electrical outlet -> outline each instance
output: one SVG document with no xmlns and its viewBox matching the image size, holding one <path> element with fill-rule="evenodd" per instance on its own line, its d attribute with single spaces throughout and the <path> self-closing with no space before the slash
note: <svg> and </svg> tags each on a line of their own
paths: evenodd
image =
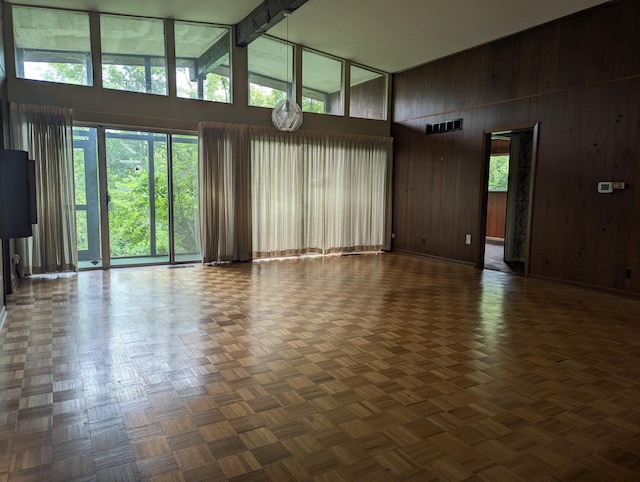
<svg viewBox="0 0 640 482">
<path fill-rule="evenodd" d="M 632 279 L 632 270 L 628 268 L 625 271 L 625 279 L 629 280 Z"/>
<path fill-rule="evenodd" d="M 395 239 L 395 233 L 391 233 L 391 238 L 394 239 Z"/>
<path fill-rule="evenodd" d="M 465 244 L 470 245 L 472 242 L 472 235 L 470 234 L 466 234 L 465 239 Z"/>
</svg>

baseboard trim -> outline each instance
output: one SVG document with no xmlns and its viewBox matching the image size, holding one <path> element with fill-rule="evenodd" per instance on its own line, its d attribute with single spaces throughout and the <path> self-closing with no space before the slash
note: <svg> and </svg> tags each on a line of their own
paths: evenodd
<svg viewBox="0 0 640 482">
<path fill-rule="evenodd" d="M 552 277 L 529 273 L 528 277 L 531 278 L 545 281 L 554 282 L 566 285 L 610 295 L 615 296 L 637 300 L 640 300 L 640 293 L 633 292 L 617 289 L 604 287 L 575 281 Z"/>
<path fill-rule="evenodd" d="M 474 267 L 474 263 L 466 261 L 450 258 L 442 257 L 434 255 L 423 253 L 396 249 L 390 252 L 394 253 L 412 256 L 422 257 L 445 262 L 463 265 L 471 267 Z"/>
<path fill-rule="evenodd" d="M 626 291 L 618 289 L 610 288 L 558 278 L 544 276 L 530 273 L 524 278 L 529 278 L 552 282 L 560 283 L 578 288 L 584 289 L 629 299 L 640 300 L 640 293 Z M 395 249 L 392 253 L 426 258 L 473 267 L 475 266 L 473 262 L 469 262 L 422 253 L 405 250 Z"/>
</svg>

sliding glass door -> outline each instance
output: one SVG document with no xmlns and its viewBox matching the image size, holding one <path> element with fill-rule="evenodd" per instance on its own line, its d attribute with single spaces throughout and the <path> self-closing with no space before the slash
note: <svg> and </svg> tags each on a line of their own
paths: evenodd
<svg viewBox="0 0 640 482">
<path fill-rule="evenodd" d="M 111 265 L 133 264 L 164 263 L 169 261 L 167 148 L 167 135 L 132 131 L 113 130 L 109 129 L 105 133 L 107 183 L 108 187 L 109 244 Z"/>
<path fill-rule="evenodd" d="M 198 180 L 198 147 L 197 136 L 177 135 L 171 135 L 171 150 L 173 206 L 173 232 L 175 261 L 190 261 L 196 259 L 201 260 L 199 237 Z"/>
<path fill-rule="evenodd" d="M 82 127 L 74 129 L 74 139 L 76 171 L 76 215 L 78 231 L 80 267 L 134 265 L 201 260 L 199 246 L 197 172 L 197 137 L 193 136 L 137 131 Z M 89 240 L 95 238 L 94 231 L 103 243 L 91 244 Z M 83 177 L 79 174 L 81 165 L 85 165 Z M 105 193 L 99 197 L 100 185 Z M 93 138 L 93 143 L 87 142 L 85 138 Z M 86 170 L 89 163 L 94 170 Z M 91 148 L 92 157 L 86 153 Z M 100 225 L 104 232 L 100 234 Z"/>
</svg>

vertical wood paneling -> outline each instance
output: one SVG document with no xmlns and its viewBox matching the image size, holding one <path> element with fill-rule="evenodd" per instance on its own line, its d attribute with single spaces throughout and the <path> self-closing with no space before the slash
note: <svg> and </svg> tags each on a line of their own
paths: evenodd
<svg viewBox="0 0 640 482">
<path fill-rule="evenodd" d="M 459 245 L 466 234 L 479 235 L 480 225 L 479 208 L 481 204 L 481 186 L 486 186 L 486 177 L 483 170 L 484 162 L 484 136 L 483 127 L 487 112 L 483 109 L 473 109 L 464 113 L 465 125 L 463 132 L 464 143 L 463 148 L 464 154 L 461 172 L 460 193 L 460 217 L 459 236 L 464 236 L 456 238 L 455 242 Z M 475 245 L 465 245 L 465 258 L 459 258 L 470 262 L 474 262 Z"/>
<path fill-rule="evenodd" d="M 575 31 L 576 35 L 577 45 L 584 45 L 584 41 L 591 44 L 584 59 L 585 65 L 581 66 L 586 73 L 585 80 L 586 85 L 606 81 L 610 78 L 611 74 L 617 75 L 614 70 L 615 62 L 617 54 L 611 50 L 610 43 L 617 46 L 617 50 L 623 50 L 627 48 L 624 42 L 618 36 L 619 28 L 619 24 L 626 22 L 619 18 L 617 9 L 605 9 L 600 18 L 590 17 L 585 17 L 583 22 Z M 607 39 L 607 41 L 591 43 L 585 36 L 593 33 L 598 28 L 600 38 Z"/>
<path fill-rule="evenodd" d="M 409 196 L 408 211 L 411 224 L 409 232 L 409 245 L 412 250 L 419 251 L 420 247 L 418 241 L 418 237 L 422 237 L 422 232 L 424 228 L 424 223 L 421 217 L 424 210 L 424 191 L 422 186 L 416 182 L 420 183 L 423 179 L 428 178 L 425 174 L 427 164 L 419 161 L 417 164 L 411 163 L 408 173 L 409 179 L 408 185 L 409 189 Z M 412 127 L 411 133 L 413 146 L 418 149 L 418 152 L 424 153 L 424 141 Z"/>
<path fill-rule="evenodd" d="M 574 53 L 575 46 L 573 43 L 573 28 L 575 21 L 574 17 L 570 17 L 559 23 L 560 29 L 558 43 L 558 59 L 557 72 L 555 80 L 555 89 L 566 89 L 571 86 L 570 79 L 571 74 L 574 70 Z"/>
<path fill-rule="evenodd" d="M 460 190 L 461 166 L 462 165 L 463 135 L 461 131 L 453 133 L 451 146 L 449 154 L 449 158 L 452 163 L 452 176 L 447 176 L 446 182 L 447 184 L 447 189 L 450 194 L 447 206 L 447 217 L 452 222 L 446 222 L 443 242 L 449 239 L 460 239 L 459 227 L 460 225 L 460 200 L 461 194 Z M 455 258 L 465 258 L 463 250 L 467 246 L 461 243 L 454 243 L 453 245 L 458 251 L 452 256 Z"/>
<path fill-rule="evenodd" d="M 565 158 L 563 141 L 566 137 L 564 134 L 566 114 L 567 91 L 562 91 L 554 94 L 538 98 L 537 117 L 540 121 L 540 129 L 538 143 L 538 153 L 532 225 L 531 242 L 530 274 L 544 273 L 548 276 L 557 277 L 554 273 L 555 265 L 551 263 L 550 256 L 560 250 L 553 246 L 562 246 L 560 237 L 564 236 L 565 230 L 560 230 L 550 237 L 546 228 L 551 220 L 563 215 L 564 204 L 556 196 L 562 196 L 562 178 L 559 171 Z"/>
<path fill-rule="evenodd" d="M 383 76 L 375 79 L 350 87 L 350 116 L 355 117 L 373 119 L 384 119 L 384 112 L 386 105 L 386 80 Z"/>
<path fill-rule="evenodd" d="M 465 106 L 470 106 L 482 104 L 486 102 L 486 88 L 488 64 L 489 54 L 489 50 L 487 46 L 482 46 L 470 52 L 466 56 L 468 66 L 466 78 Z"/>
<path fill-rule="evenodd" d="M 408 128 L 401 126 L 396 126 L 394 133 L 394 150 L 393 195 L 392 232 L 395 234 L 392 242 L 393 249 L 408 250 L 406 243 L 408 239 L 408 234 L 409 222 L 398 222 L 408 218 L 407 214 L 408 208 L 408 166 L 413 163 L 409 162 L 412 146 L 407 132 Z"/>
<path fill-rule="evenodd" d="M 435 66 L 433 89 L 433 95 L 430 95 L 430 106 L 435 113 L 446 112 L 446 94 L 447 90 L 446 88 L 448 80 L 452 80 L 453 74 L 450 74 L 449 66 L 451 63 L 451 57 L 447 57 L 441 62 L 436 63 Z"/>
<path fill-rule="evenodd" d="M 629 219 L 629 234 L 627 238 L 627 243 L 625 267 L 624 288 L 630 291 L 636 292 L 640 292 L 640 230 L 637 226 L 637 216 L 635 220 Z M 631 212 L 636 214 L 640 213 L 640 189 L 636 188 L 640 185 L 640 168 L 636 161 L 634 173 L 631 178 L 631 184 L 630 188 L 631 198 Z M 626 270 L 631 270 L 630 277 L 626 277 Z M 636 120 L 635 124 L 637 127 L 640 123 Z"/>
<path fill-rule="evenodd" d="M 639 186 L 640 163 L 638 162 L 637 153 L 629 149 L 627 144 L 628 140 L 633 139 L 638 142 L 638 132 L 640 128 L 640 109 L 629 107 L 629 99 L 640 99 L 640 81 L 626 83 L 612 90 L 610 111 L 607 136 L 607 147 L 606 158 L 608 162 L 607 168 L 613 180 L 623 181 L 628 184 L 625 190 L 615 192 L 615 200 L 617 204 L 609 214 L 616 224 L 612 229 L 619 245 L 627 244 L 627 249 L 615 249 L 615 267 L 621 273 L 614 273 L 615 289 L 630 289 L 640 292 L 640 274 L 637 270 L 640 265 L 640 230 L 638 225 L 640 221 Z M 626 269 L 632 269 L 632 279 L 626 279 Z M 627 213 L 631 213 L 632 218 L 615 215 L 615 213 Z"/>
<path fill-rule="evenodd" d="M 537 76 L 538 68 L 540 61 L 539 57 L 540 51 L 536 47 L 536 37 L 530 30 L 517 38 L 520 39 L 519 54 L 514 60 L 514 64 L 516 64 L 515 77 L 513 84 L 515 88 L 515 97 L 522 97 L 532 95 L 537 92 L 537 84 L 538 80 Z"/>
<path fill-rule="evenodd" d="M 616 44 L 618 48 L 609 51 L 609 55 L 613 56 L 615 60 L 614 65 L 614 72 L 617 77 L 624 77 L 632 75 L 640 70 L 640 37 L 638 34 L 640 27 L 640 10 L 629 2 L 624 2 L 615 6 L 618 20 Z"/>
<path fill-rule="evenodd" d="M 451 73 L 450 77 L 445 76 L 446 85 L 446 89 L 445 111 L 452 111 L 464 108 L 465 93 L 465 88 L 467 76 L 467 64 L 466 53 L 463 52 L 459 55 L 451 57 L 451 65 L 449 70 Z"/>
<path fill-rule="evenodd" d="M 499 101 L 505 98 L 514 98 L 512 90 L 513 86 L 512 78 L 514 65 L 514 59 L 518 58 L 519 53 L 516 53 L 514 37 L 510 37 L 500 42 L 495 42 L 489 45 L 490 53 L 490 59 L 488 76 L 487 97 L 487 102 L 494 102 Z"/>
<path fill-rule="evenodd" d="M 455 139 L 458 133 L 453 131 L 444 141 L 442 147 L 443 154 L 441 164 L 443 171 L 446 164 L 447 175 L 441 175 L 441 191 L 447 192 L 446 202 L 441 202 L 440 215 L 438 245 L 443 245 L 449 239 L 455 239 L 455 231 L 454 227 L 457 223 L 456 211 L 454 209 L 456 203 L 455 182 L 455 178 L 457 174 L 457 159 L 455 155 Z M 453 243 L 445 256 L 455 258 L 459 256 L 457 246 Z"/>
<path fill-rule="evenodd" d="M 536 46 L 537 50 L 540 54 L 539 59 L 538 88 L 537 92 L 551 92 L 557 88 L 558 71 L 560 64 L 560 38 L 562 27 L 562 22 L 556 22 L 542 26 L 532 32 L 536 38 Z"/>
<path fill-rule="evenodd" d="M 558 275 L 565 272 L 574 279 L 580 279 L 591 285 L 593 280 L 592 271 L 599 262 L 597 255 L 598 248 L 602 241 L 602 230 L 607 228 L 601 224 L 602 204 L 611 201 L 611 198 L 602 198 L 595 188 L 596 179 L 592 179 L 603 169 L 603 148 L 606 141 L 606 127 L 602 119 L 608 117 L 608 96 L 604 95 L 605 103 L 599 98 L 602 90 L 609 86 L 590 89 L 574 89 L 569 92 L 567 115 L 572 120 L 571 125 L 567 127 L 567 136 L 565 142 L 565 157 L 576 161 L 562 163 L 561 179 L 565 180 L 561 188 L 566 216 L 565 221 L 566 227 L 562 245 L 566 254 L 554 253 L 560 268 Z M 608 281 L 608 273 L 603 271 L 599 274 L 603 282 Z M 590 213 L 590 222 L 585 222 L 584 216 L 577 216 L 581 213 Z M 592 117 L 593 108 L 600 108 L 601 115 Z"/>
<path fill-rule="evenodd" d="M 440 247 L 438 243 L 438 234 L 440 218 L 440 203 L 446 200 L 446 193 L 442 192 L 441 185 L 441 172 L 442 164 L 440 144 L 441 144 L 441 138 L 427 144 L 427 153 L 429 162 L 424 162 L 422 165 L 426 175 L 422 179 L 426 180 L 426 185 L 429 190 L 425 193 L 424 202 L 421 207 L 423 215 L 421 236 L 426 239 L 426 245 L 421 248 L 422 252 L 429 252 Z M 420 179 L 416 177 L 416 182 Z"/>
<path fill-rule="evenodd" d="M 640 188 L 640 119 L 640 1 L 619 0 L 394 76 L 395 188 L 394 222 L 395 248 L 473 262 L 475 249 L 464 244 L 464 233 L 479 234 L 484 132 L 500 129 L 521 128 L 539 123 L 538 153 L 532 213 L 530 274 L 640 293 Z M 463 117 L 463 131 L 424 136 L 424 125 Z M 597 181 L 618 181 L 630 182 L 628 189 L 607 195 L 597 194 Z M 626 269 L 632 269 L 632 279 L 626 279 Z"/>
</svg>

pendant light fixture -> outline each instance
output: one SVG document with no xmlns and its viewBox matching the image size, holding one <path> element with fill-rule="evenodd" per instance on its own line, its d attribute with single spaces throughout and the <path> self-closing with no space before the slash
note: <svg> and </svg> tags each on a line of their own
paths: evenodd
<svg viewBox="0 0 640 482">
<path fill-rule="evenodd" d="M 287 86 L 286 98 L 279 101 L 273 109 L 272 114 L 272 122 L 277 129 L 283 131 L 293 131 L 299 128 L 303 121 L 303 116 L 301 108 L 289 94 L 289 90 L 291 70 L 289 60 L 289 55 L 290 47 L 288 41 L 288 21 L 291 11 L 286 10 L 284 14 L 286 18 L 287 64 L 287 74 L 286 78 Z"/>
</svg>

